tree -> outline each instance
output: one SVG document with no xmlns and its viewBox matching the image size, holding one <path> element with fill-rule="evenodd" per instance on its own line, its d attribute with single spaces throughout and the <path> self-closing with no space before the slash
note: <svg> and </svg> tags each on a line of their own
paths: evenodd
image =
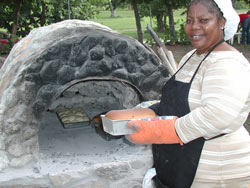
<svg viewBox="0 0 250 188">
<path fill-rule="evenodd" d="M 141 26 L 139 9 L 138 8 L 138 4 L 140 4 L 144 2 L 143 0 L 120 0 L 120 3 L 124 3 L 126 2 L 130 3 L 134 11 L 135 18 L 137 31 L 138 39 L 139 42 L 143 43 L 143 35 Z"/>
<path fill-rule="evenodd" d="M 115 14 L 112 2 L 113 1 L 109 0 L 109 4 L 111 12 L 111 17 L 115 17 Z"/>
<path fill-rule="evenodd" d="M 108 2 L 109 6 L 108 6 L 111 12 L 111 17 L 115 17 L 115 11 L 118 6 L 122 4 L 123 4 L 124 1 L 122 0 L 108 0 Z"/>
<path fill-rule="evenodd" d="M 157 26 L 157 31 L 159 32 L 163 32 L 165 31 L 167 27 L 166 26 L 166 16 L 168 15 L 168 11 L 166 6 L 164 6 L 164 1 L 162 0 L 153 0 L 155 1 L 146 2 L 148 3 L 143 3 L 140 7 L 140 15 L 142 19 L 145 16 L 149 16 L 154 17 L 156 18 Z"/>
<path fill-rule="evenodd" d="M 8 30 L 8 32 L 16 35 L 23 36 L 27 35 L 34 28 L 46 25 L 68 19 L 68 5 L 66 0 L 33 0 L 27 1 L 17 0 L 13 1 L 5 0 L 1 0 L 0 5 L 1 16 L 0 23 L 0 28 L 4 28 Z M 79 19 L 83 20 L 91 18 L 95 16 L 98 12 L 96 6 L 92 5 L 90 0 L 75 0 L 71 2 L 71 19 Z"/>
<path fill-rule="evenodd" d="M 3 28 L 7 29 L 8 33 L 12 33 L 12 32 L 16 33 L 16 30 L 20 13 L 20 9 L 17 7 L 21 6 L 21 2 L 11 1 L 6 0 L 2 0 L 0 3 L 0 8 L 1 16 L 0 23 L 0 27 Z M 9 22 L 13 23 L 10 26 Z M 17 9 L 16 10 L 16 11 L 13 10 Z"/>
<path fill-rule="evenodd" d="M 174 14 L 173 15 L 174 10 L 187 7 L 187 2 L 188 4 L 189 0 L 153 0 L 155 1 L 151 1 L 151 3 L 153 7 L 153 16 L 155 16 L 157 21 L 157 31 L 161 32 L 166 30 L 166 28 L 169 28 L 170 31 L 171 41 L 176 41 L 175 27 Z M 166 17 L 168 17 L 169 27 L 166 26 Z"/>
<path fill-rule="evenodd" d="M 14 21 L 12 29 L 12 35 L 16 35 L 18 26 L 18 22 L 20 14 L 20 10 L 22 5 L 22 0 L 16 0 L 16 4 L 15 2 L 13 9 L 14 7 Z"/>
<path fill-rule="evenodd" d="M 138 40 L 139 42 L 143 43 L 143 37 L 142 30 L 141 26 L 140 17 L 137 5 L 136 0 L 131 0 L 131 3 L 134 11 L 136 23 L 137 30 Z"/>
<path fill-rule="evenodd" d="M 174 6 L 173 8 L 173 4 L 172 0 L 170 1 L 166 1 L 166 5 L 168 10 L 169 23 L 171 36 L 174 41 L 175 39 L 175 28 L 174 19 L 173 10 Z"/>
</svg>

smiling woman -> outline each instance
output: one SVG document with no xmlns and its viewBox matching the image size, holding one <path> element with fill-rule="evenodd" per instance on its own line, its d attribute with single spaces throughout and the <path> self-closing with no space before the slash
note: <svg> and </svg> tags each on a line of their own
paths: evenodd
<svg viewBox="0 0 250 188">
<path fill-rule="evenodd" d="M 250 141 L 250 137 L 248 132 L 243 125 L 247 118 L 250 108 L 250 65 L 247 59 L 236 49 L 224 41 L 226 41 L 233 37 L 237 30 L 239 21 L 239 17 L 232 6 L 231 0 L 191 0 L 187 10 L 187 18 L 185 26 L 185 32 L 195 49 L 187 53 L 181 60 L 178 66 L 178 71 L 168 80 L 162 89 L 162 96 L 160 102 L 149 107 L 155 112 L 157 116 L 175 116 L 175 118 L 169 119 L 159 119 L 152 121 L 137 120 L 128 122 L 138 131 L 126 136 L 128 140 L 136 144 L 152 144 L 154 166 L 156 174 L 153 179 L 157 188 L 171 187 L 180 188 L 200 188 L 223 187 L 231 188 L 240 187 L 247 187 L 250 181 L 250 173 L 249 169 L 250 165 L 250 150 L 249 145 Z M 179 144 L 184 142 L 184 146 Z"/>
<path fill-rule="evenodd" d="M 209 51 L 214 45 L 222 40 L 223 40 L 224 36 L 224 32 L 223 32 L 225 24 L 225 18 L 223 18 L 221 14 L 216 13 L 216 12 L 213 8 L 211 12 L 210 10 L 212 9 L 209 9 L 201 3 L 197 4 L 194 4 L 190 7 L 188 12 L 187 19 L 185 27 L 185 31 L 188 38 L 191 42 L 193 46 L 197 49 L 197 54 L 201 54 Z M 212 6 L 212 2 L 208 2 L 208 6 Z"/>
</svg>

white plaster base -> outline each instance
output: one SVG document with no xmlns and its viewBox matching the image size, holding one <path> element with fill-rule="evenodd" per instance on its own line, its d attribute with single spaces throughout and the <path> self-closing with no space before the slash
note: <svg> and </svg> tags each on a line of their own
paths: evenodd
<svg viewBox="0 0 250 188">
<path fill-rule="evenodd" d="M 146 170 L 152 166 L 151 146 L 138 146 L 130 144 L 124 138 L 107 141 L 100 137 L 92 127 L 79 128 L 68 130 L 62 127 L 55 114 L 47 113 L 43 119 L 39 133 L 40 155 L 39 161 L 28 165 L 24 168 L 15 169 L 13 168 L 6 168 L 0 175 L 0 188 L 6 188 L 12 185 L 22 188 L 26 185 L 30 188 L 50 187 L 51 188 L 57 187 L 62 188 L 82 188 L 89 187 L 93 188 L 108 187 L 112 188 L 115 187 L 123 188 L 132 187 L 141 187 L 142 180 Z"/>
</svg>

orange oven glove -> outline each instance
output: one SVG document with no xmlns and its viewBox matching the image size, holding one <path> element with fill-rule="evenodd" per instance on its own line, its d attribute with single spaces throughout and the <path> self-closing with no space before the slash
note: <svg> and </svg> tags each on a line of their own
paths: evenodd
<svg viewBox="0 0 250 188">
<path fill-rule="evenodd" d="M 126 138 L 131 142 L 137 144 L 174 144 L 178 143 L 182 145 L 183 145 L 183 143 L 178 136 L 175 130 L 174 123 L 177 118 L 176 116 L 172 117 L 169 116 L 167 119 L 164 119 L 154 118 L 150 120 L 133 120 L 127 123 L 130 128 L 137 130 L 134 134 L 126 135 Z"/>
</svg>

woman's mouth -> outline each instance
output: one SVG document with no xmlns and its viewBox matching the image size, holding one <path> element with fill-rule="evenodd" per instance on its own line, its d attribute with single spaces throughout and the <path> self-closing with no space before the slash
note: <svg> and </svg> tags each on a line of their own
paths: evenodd
<svg viewBox="0 0 250 188">
<path fill-rule="evenodd" d="M 200 35 L 191 35 L 191 40 L 194 41 L 198 41 L 203 37 Z"/>
</svg>

